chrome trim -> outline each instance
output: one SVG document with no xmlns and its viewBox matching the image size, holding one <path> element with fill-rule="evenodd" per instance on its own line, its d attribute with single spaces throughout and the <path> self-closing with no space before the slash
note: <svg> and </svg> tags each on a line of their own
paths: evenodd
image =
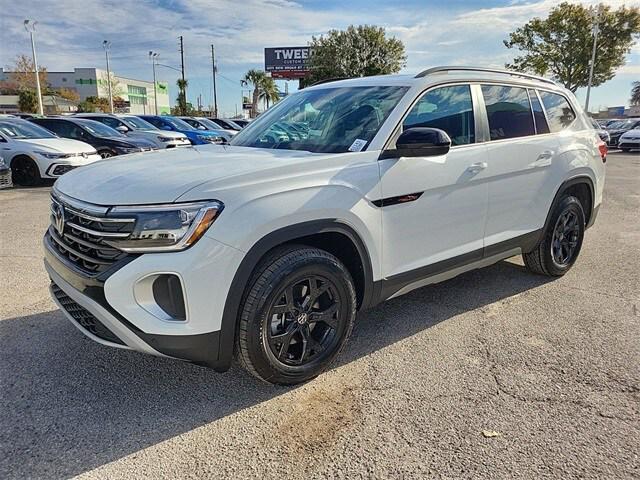
<svg viewBox="0 0 640 480">
<path fill-rule="evenodd" d="M 125 238 L 129 237 L 132 233 L 103 232 L 92 230 L 85 227 L 80 226 L 72 222 L 65 222 L 69 227 L 83 232 L 96 237 L 121 238 Z"/>
<path fill-rule="evenodd" d="M 53 200 L 64 205 L 83 212 L 87 212 L 93 215 L 105 216 L 109 211 L 108 207 L 92 204 L 75 199 L 61 192 L 54 187 L 51 196 Z"/>
</svg>

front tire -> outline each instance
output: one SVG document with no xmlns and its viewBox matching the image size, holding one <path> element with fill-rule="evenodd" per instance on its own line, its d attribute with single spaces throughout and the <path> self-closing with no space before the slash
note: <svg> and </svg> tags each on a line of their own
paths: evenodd
<svg viewBox="0 0 640 480">
<path fill-rule="evenodd" d="M 525 265 L 531 272 L 548 276 L 556 277 L 561 276 L 568 272 L 578 258 L 584 237 L 585 225 L 585 218 L 583 206 L 576 197 L 565 195 L 554 208 L 543 237 L 539 244 L 530 252 L 522 254 Z"/>
<path fill-rule="evenodd" d="M 98 154 L 100 155 L 102 159 L 105 159 L 110 158 L 117 155 L 115 152 L 108 149 L 104 149 L 102 150 L 98 150 Z"/>
<path fill-rule="evenodd" d="M 278 249 L 264 259 L 249 283 L 242 303 L 236 350 L 239 361 L 253 375 L 267 382 L 284 385 L 290 385 L 304 382 L 317 376 L 329 366 L 341 351 L 352 331 L 356 309 L 356 296 L 352 278 L 345 266 L 334 256 L 321 249 L 298 245 Z"/>
<path fill-rule="evenodd" d="M 24 186 L 35 186 L 41 183 L 42 179 L 40 173 L 39 168 L 35 161 L 28 157 L 24 156 L 20 156 L 13 159 L 11 163 L 12 177 L 13 184 Z"/>
</svg>

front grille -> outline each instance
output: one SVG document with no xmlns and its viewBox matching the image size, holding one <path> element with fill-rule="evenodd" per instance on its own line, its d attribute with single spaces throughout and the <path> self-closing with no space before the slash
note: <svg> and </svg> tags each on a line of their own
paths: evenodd
<svg viewBox="0 0 640 480">
<path fill-rule="evenodd" d="M 121 345 L 126 344 L 121 340 L 94 316 L 87 310 L 77 303 L 52 281 L 51 285 L 52 293 L 66 312 L 81 326 L 90 333 L 104 340 Z"/>
<path fill-rule="evenodd" d="M 49 243 L 56 253 L 88 275 L 98 274 L 110 268 L 111 265 L 127 256 L 126 253 L 107 244 L 108 240 L 124 239 L 128 237 L 134 229 L 135 219 L 127 218 L 110 218 L 106 216 L 106 209 L 101 213 L 90 212 L 69 204 L 52 195 L 51 216 L 51 225 L 47 233 Z"/>
<path fill-rule="evenodd" d="M 640 148 L 640 143 L 619 143 L 618 147 L 623 148 Z"/>
</svg>

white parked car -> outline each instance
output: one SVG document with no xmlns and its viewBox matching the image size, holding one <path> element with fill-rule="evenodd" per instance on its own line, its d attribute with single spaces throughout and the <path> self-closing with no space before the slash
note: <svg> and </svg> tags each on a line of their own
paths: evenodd
<svg viewBox="0 0 640 480">
<path fill-rule="evenodd" d="M 185 135 L 177 132 L 164 131 L 157 128 L 148 122 L 134 115 L 120 114 L 92 113 L 82 113 L 74 115 L 76 117 L 88 119 L 100 122 L 132 138 L 141 138 L 153 142 L 159 149 L 187 146 L 191 146 L 191 143 Z"/>
<path fill-rule="evenodd" d="M 52 193 L 52 222 L 45 236 L 46 266 L 54 299 L 81 332 L 103 344 L 186 360 L 225 371 L 234 354 L 253 375 L 270 382 L 290 385 L 313 378 L 330 365 L 345 344 L 353 328 L 356 311 L 432 283 L 521 254 L 530 272 L 554 277 L 564 275 L 578 259 L 587 226 L 593 225 L 602 201 L 607 150 L 571 92 L 546 79 L 525 74 L 467 67 L 440 67 L 415 75 L 381 76 L 331 82 L 305 88 L 285 98 L 236 135 L 229 146 L 207 146 L 110 161 L 73 172 L 58 181 Z"/>
<path fill-rule="evenodd" d="M 13 183 L 28 186 L 35 185 L 45 178 L 54 179 L 77 167 L 87 165 L 101 159 L 94 147 L 83 142 L 75 140 L 60 138 L 51 132 L 28 121 L 16 118 L 0 118 L 0 154 L 11 169 L 12 173 Z"/>
<path fill-rule="evenodd" d="M 636 129 L 629 130 L 621 135 L 618 142 L 618 147 L 622 152 L 627 152 L 633 149 L 640 149 L 640 127 L 634 128 Z"/>
</svg>

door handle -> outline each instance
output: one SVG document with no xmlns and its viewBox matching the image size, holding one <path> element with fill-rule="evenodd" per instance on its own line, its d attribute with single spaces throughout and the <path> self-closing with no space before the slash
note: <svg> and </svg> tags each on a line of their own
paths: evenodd
<svg viewBox="0 0 640 480">
<path fill-rule="evenodd" d="M 550 150 L 546 150 L 546 151 L 541 152 L 537 158 L 537 160 L 545 160 L 553 158 L 554 152 Z"/>
<path fill-rule="evenodd" d="M 478 163 L 471 164 L 467 169 L 468 172 L 475 173 L 480 172 L 488 167 L 488 164 L 485 162 L 476 162 Z"/>
</svg>

